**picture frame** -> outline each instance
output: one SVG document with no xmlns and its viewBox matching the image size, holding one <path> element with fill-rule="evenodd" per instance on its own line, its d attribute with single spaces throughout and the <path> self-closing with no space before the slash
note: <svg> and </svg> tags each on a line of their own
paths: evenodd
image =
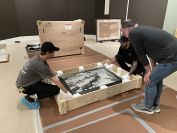
<svg viewBox="0 0 177 133">
<path fill-rule="evenodd" d="M 120 83 L 122 83 L 122 78 L 117 75 L 114 73 L 110 71 L 104 67 L 100 67 L 102 68 L 97 68 L 90 70 L 89 70 L 82 72 L 72 74 L 61 77 L 59 77 L 60 80 L 67 90 L 72 94 L 76 94 L 78 93 L 82 95 L 90 92 L 95 91 L 100 89 L 100 86 L 111 86 Z"/>
<path fill-rule="evenodd" d="M 96 22 L 96 41 L 101 41 L 116 40 L 120 39 L 120 33 L 121 23 L 121 19 L 98 19 Z"/>
</svg>

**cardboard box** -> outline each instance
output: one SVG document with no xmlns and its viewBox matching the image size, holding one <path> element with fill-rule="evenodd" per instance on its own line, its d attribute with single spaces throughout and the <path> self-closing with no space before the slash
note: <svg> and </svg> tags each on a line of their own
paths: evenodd
<svg viewBox="0 0 177 133">
<path fill-rule="evenodd" d="M 41 44 L 47 41 L 49 41 L 53 43 L 56 46 L 60 48 L 60 51 L 55 53 L 55 56 L 62 56 L 78 54 L 84 54 L 85 50 L 84 49 L 84 21 L 82 20 L 77 20 L 73 21 L 37 21 L 39 36 L 41 43 Z"/>
<path fill-rule="evenodd" d="M 129 80 L 125 80 L 123 79 L 123 82 L 118 84 L 113 85 L 103 89 L 101 89 L 84 94 L 83 94 L 79 96 L 70 98 L 71 99 L 67 99 L 61 94 L 55 96 L 56 101 L 58 105 L 60 114 L 62 115 L 67 114 L 67 112 L 78 108 L 89 104 L 100 100 L 106 99 L 118 94 L 131 90 L 137 88 L 141 88 L 142 81 L 142 77 L 133 75 L 131 79 Z M 111 71 L 123 78 L 128 72 L 127 72 L 120 68 L 115 65 L 112 64 L 112 66 L 110 68 Z M 79 73 L 79 68 L 71 68 L 73 69 L 62 70 L 63 75 L 71 75 L 69 74 Z M 98 63 L 94 63 L 96 64 L 92 64 L 83 66 L 85 70 L 90 70 L 94 69 L 98 67 Z M 105 62 L 101 63 L 104 64 L 104 63 Z"/>
<path fill-rule="evenodd" d="M 103 20 L 97 20 L 97 24 L 95 25 L 97 25 L 96 40 L 99 41 L 112 40 L 116 40 L 120 39 L 120 35 L 121 21 L 120 19 L 105 19 Z"/>
</svg>

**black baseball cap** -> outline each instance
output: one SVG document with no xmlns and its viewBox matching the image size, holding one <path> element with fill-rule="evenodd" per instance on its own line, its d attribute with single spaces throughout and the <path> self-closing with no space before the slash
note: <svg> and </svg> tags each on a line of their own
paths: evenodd
<svg viewBox="0 0 177 133">
<path fill-rule="evenodd" d="M 131 19 L 126 19 L 128 20 L 125 20 L 121 22 L 122 26 L 122 28 L 134 27 L 137 23 L 137 22 Z"/>
<path fill-rule="evenodd" d="M 55 51 L 59 51 L 61 49 L 59 48 L 54 46 L 53 43 L 49 42 L 44 42 L 41 47 L 41 52 L 50 52 L 50 53 Z"/>
<path fill-rule="evenodd" d="M 128 42 L 130 40 L 125 36 L 120 36 L 122 37 L 118 40 L 121 44 L 124 43 Z"/>
</svg>

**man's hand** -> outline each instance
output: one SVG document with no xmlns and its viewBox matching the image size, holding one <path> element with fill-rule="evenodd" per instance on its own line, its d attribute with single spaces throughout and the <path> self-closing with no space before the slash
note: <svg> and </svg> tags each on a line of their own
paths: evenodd
<svg viewBox="0 0 177 133">
<path fill-rule="evenodd" d="M 146 85 L 149 84 L 150 80 L 149 77 L 151 73 L 151 69 L 149 63 L 146 67 L 145 65 L 146 72 L 144 76 L 144 82 Z"/>
<path fill-rule="evenodd" d="M 106 59 L 105 61 L 109 64 L 114 64 L 116 60 L 115 57 L 111 59 Z"/>
<path fill-rule="evenodd" d="M 68 99 L 72 98 L 73 95 L 68 91 L 67 93 L 64 93 L 66 99 Z"/>
<path fill-rule="evenodd" d="M 144 82 L 146 85 L 150 83 L 150 81 L 149 77 L 151 73 L 151 71 L 149 71 L 145 73 L 144 78 Z"/>
<path fill-rule="evenodd" d="M 132 80 L 133 78 L 133 74 L 129 73 L 128 72 L 129 80 Z"/>
<path fill-rule="evenodd" d="M 111 60 L 110 59 L 106 59 L 105 62 L 109 64 L 110 64 Z"/>
<path fill-rule="evenodd" d="M 66 93 L 67 92 L 68 92 L 63 85 L 58 79 L 57 77 L 56 79 L 56 76 L 53 77 L 49 79 L 54 83 L 60 88 L 61 88 L 62 91 Z"/>
</svg>

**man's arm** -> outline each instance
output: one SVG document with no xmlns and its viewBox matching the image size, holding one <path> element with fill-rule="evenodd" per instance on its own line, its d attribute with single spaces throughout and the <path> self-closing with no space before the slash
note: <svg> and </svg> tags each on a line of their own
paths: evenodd
<svg viewBox="0 0 177 133">
<path fill-rule="evenodd" d="M 69 91 L 67 90 L 66 90 L 60 81 L 54 76 L 51 78 L 49 78 L 52 82 L 56 84 L 60 89 L 62 89 L 63 92 L 67 93 Z"/>
<path fill-rule="evenodd" d="M 110 64 L 114 64 L 116 60 L 114 56 L 112 59 L 108 59 L 104 60 L 106 61 L 106 63 Z"/>
<path fill-rule="evenodd" d="M 146 71 L 146 74 L 144 76 L 144 81 L 147 85 L 150 81 L 149 77 L 151 73 L 151 72 L 154 68 L 156 66 L 156 62 L 151 58 L 149 58 L 150 64 L 151 62 L 151 68 L 150 65 L 146 65 L 145 67 Z"/>
<path fill-rule="evenodd" d="M 149 65 L 149 63 L 148 59 L 146 55 L 147 54 L 145 49 L 140 39 L 140 37 L 135 34 L 131 33 L 130 35 L 129 33 L 130 40 L 133 46 L 137 56 L 138 56 L 138 58 L 142 64 L 144 66 Z"/>
<path fill-rule="evenodd" d="M 133 61 L 133 63 L 129 72 L 129 76 L 131 76 L 135 70 L 136 70 L 138 61 Z"/>
</svg>

